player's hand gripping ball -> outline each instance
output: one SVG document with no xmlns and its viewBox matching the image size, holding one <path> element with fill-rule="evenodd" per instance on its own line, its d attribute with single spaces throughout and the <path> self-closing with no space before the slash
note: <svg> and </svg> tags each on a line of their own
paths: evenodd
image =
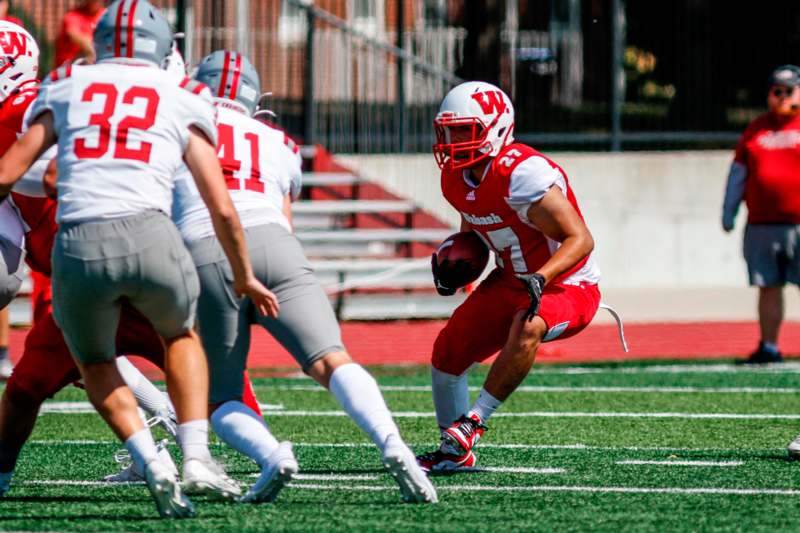
<svg viewBox="0 0 800 533">
<path fill-rule="evenodd" d="M 489 251 L 486 245 L 477 234 L 471 231 L 454 233 L 444 240 L 432 257 L 432 270 L 436 289 L 439 294 L 445 296 L 454 294 L 456 290 L 478 279 L 488 263 Z"/>
</svg>

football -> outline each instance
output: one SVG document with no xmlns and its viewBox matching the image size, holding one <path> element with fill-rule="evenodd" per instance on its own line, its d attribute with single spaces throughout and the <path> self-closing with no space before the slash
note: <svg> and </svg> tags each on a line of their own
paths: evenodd
<svg viewBox="0 0 800 533">
<path fill-rule="evenodd" d="M 462 287 L 478 279 L 488 263 L 489 257 L 489 250 L 483 240 L 475 233 L 471 231 L 456 233 L 446 238 L 436 251 L 436 257 L 440 279 L 445 286 L 456 288 Z"/>
</svg>

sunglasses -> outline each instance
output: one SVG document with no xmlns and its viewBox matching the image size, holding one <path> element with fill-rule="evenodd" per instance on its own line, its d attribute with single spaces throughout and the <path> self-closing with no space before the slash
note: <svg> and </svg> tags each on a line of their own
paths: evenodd
<svg viewBox="0 0 800 533">
<path fill-rule="evenodd" d="M 771 94 L 776 97 L 779 98 L 786 96 L 786 97 L 791 96 L 794 91 L 795 91 L 796 87 L 776 87 L 771 90 Z"/>
</svg>

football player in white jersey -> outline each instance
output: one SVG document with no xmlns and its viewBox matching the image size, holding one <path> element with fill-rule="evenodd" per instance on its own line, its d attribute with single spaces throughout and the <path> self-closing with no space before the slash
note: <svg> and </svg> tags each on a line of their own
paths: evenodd
<svg viewBox="0 0 800 533">
<path fill-rule="evenodd" d="M 201 60 L 194 78 L 210 87 L 217 103 L 218 153 L 229 191 L 243 224 L 256 276 L 270 288 L 280 300 L 281 312 L 278 318 L 258 316 L 250 299 L 238 299 L 233 291 L 231 271 L 212 230 L 211 219 L 191 179 L 177 177 L 172 215 L 197 266 L 202 290 L 198 304 L 198 326 L 211 368 L 211 425 L 222 440 L 257 462 L 263 473 L 244 498 L 245 502 L 272 501 L 298 469 L 289 441 L 279 443 L 270 433 L 263 420 L 242 403 L 242 379 L 249 349 L 251 324 L 257 323 L 269 331 L 294 357 L 306 373 L 332 392 L 347 413 L 381 450 L 384 465 L 399 484 L 403 499 L 408 502 L 437 502 L 437 493 L 402 439 L 375 381 L 361 366 L 352 361 L 342 344 L 340 330 L 327 297 L 318 283 L 287 218 L 291 198 L 298 196 L 302 174 L 298 150 L 283 132 L 251 117 L 260 98 L 260 84 L 257 72 L 246 58 L 237 52 L 217 51 Z"/>
<path fill-rule="evenodd" d="M 115 366 L 114 343 L 121 301 L 129 302 L 150 320 L 166 344 L 167 385 L 180 422 L 178 429 L 183 455 L 183 487 L 233 499 L 240 490 L 212 459 L 207 447 L 207 363 L 193 327 L 199 285 L 196 270 L 169 216 L 173 176 L 185 160 L 209 209 L 219 238 L 232 267 L 236 293 L 248 296 L 260 313 L 277 316 L 277 299 L 254 277 L 238 216 L 226 190 L 214 148 L 217 140 L 214 109 L 196 94 L 208 89 L 191 80 L 177 87 L 160 67 L 170 52 L 173 34 L 164 16 L 146 0 L 118 0 L 109 6 L 93 33 L 98 64 L 63 67 L 51 75 L 33 106 L 29 131 L 0 159 L 0 197 L 7 195 L 15 182 L 46 149 L 58 143 L 58 233 L 53 253 L 53 285 L 54 313 L 84 379 L 89 398 L 146 473 L 146 482 L 162 516 L 192 516 L 195 511 L 175 478 L 157 458 L 155 443 L 138 415 L 135 401 Z"/>
</svg>

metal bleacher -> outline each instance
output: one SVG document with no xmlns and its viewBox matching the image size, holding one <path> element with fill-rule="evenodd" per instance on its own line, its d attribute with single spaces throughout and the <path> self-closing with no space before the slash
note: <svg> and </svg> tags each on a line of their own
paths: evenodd
<svg viewBox="0 0 800 533">
<path fill-rule="evenodd" d="M 304 174 L 302 199 L 293 204 L 293 224 L 297 235 L 340 319 L 347 320 L 381 320 L 449 317 L 453 310 L 463 299 L 463 295 L 446 298 L 439 297 L 432 288 L 429 253 L 452 231 L 446 228 L 413 228 L 414 215 L 419 209 L 411 200 L 359 199 L 360 189 L 369 183 L 354 174 L 339 172 L 309 172 Z M 20 296 L 10 305 L 11 323 L 19 325 L 31 324 L 30 298 L 31 280 L 27 275 Z M 337 199 L 311 194 L 314 188 L 346 187 L 346 198 Z M 358 227 L 356 216 L 374 217 L 378 227 Z M 423 253 L 413 257 L 412 246 L 422 246 Z"/>
<path fill-rule="evenodd" d="M 447 228 L 433 228 L 413 227 L 414 215 L 419 209 L 412 201 L 360 199 L 359 192 L 368 182 L 358 176 L 344 172 L 330 173 L 304 173 L 303 200 L 293 203 L 293 222 L 297 236 L 312 264 L 316 275 L 328 293 L 339 318 L 345 320 L 376 320 L 448 317 L 464 297 L 442 298 L 433 291 L 428 252 L 416 258 L 411 254 L 412 246 L 423 246 L 432 250 L 453 231 Z M 331 199 L 312 194 L 314 188 L 339 187 L 339 198 Z M 378 220 L 380 227 L 360 227 L 355 223 L 357 215 L 371 216 Z"/>
</svg>

